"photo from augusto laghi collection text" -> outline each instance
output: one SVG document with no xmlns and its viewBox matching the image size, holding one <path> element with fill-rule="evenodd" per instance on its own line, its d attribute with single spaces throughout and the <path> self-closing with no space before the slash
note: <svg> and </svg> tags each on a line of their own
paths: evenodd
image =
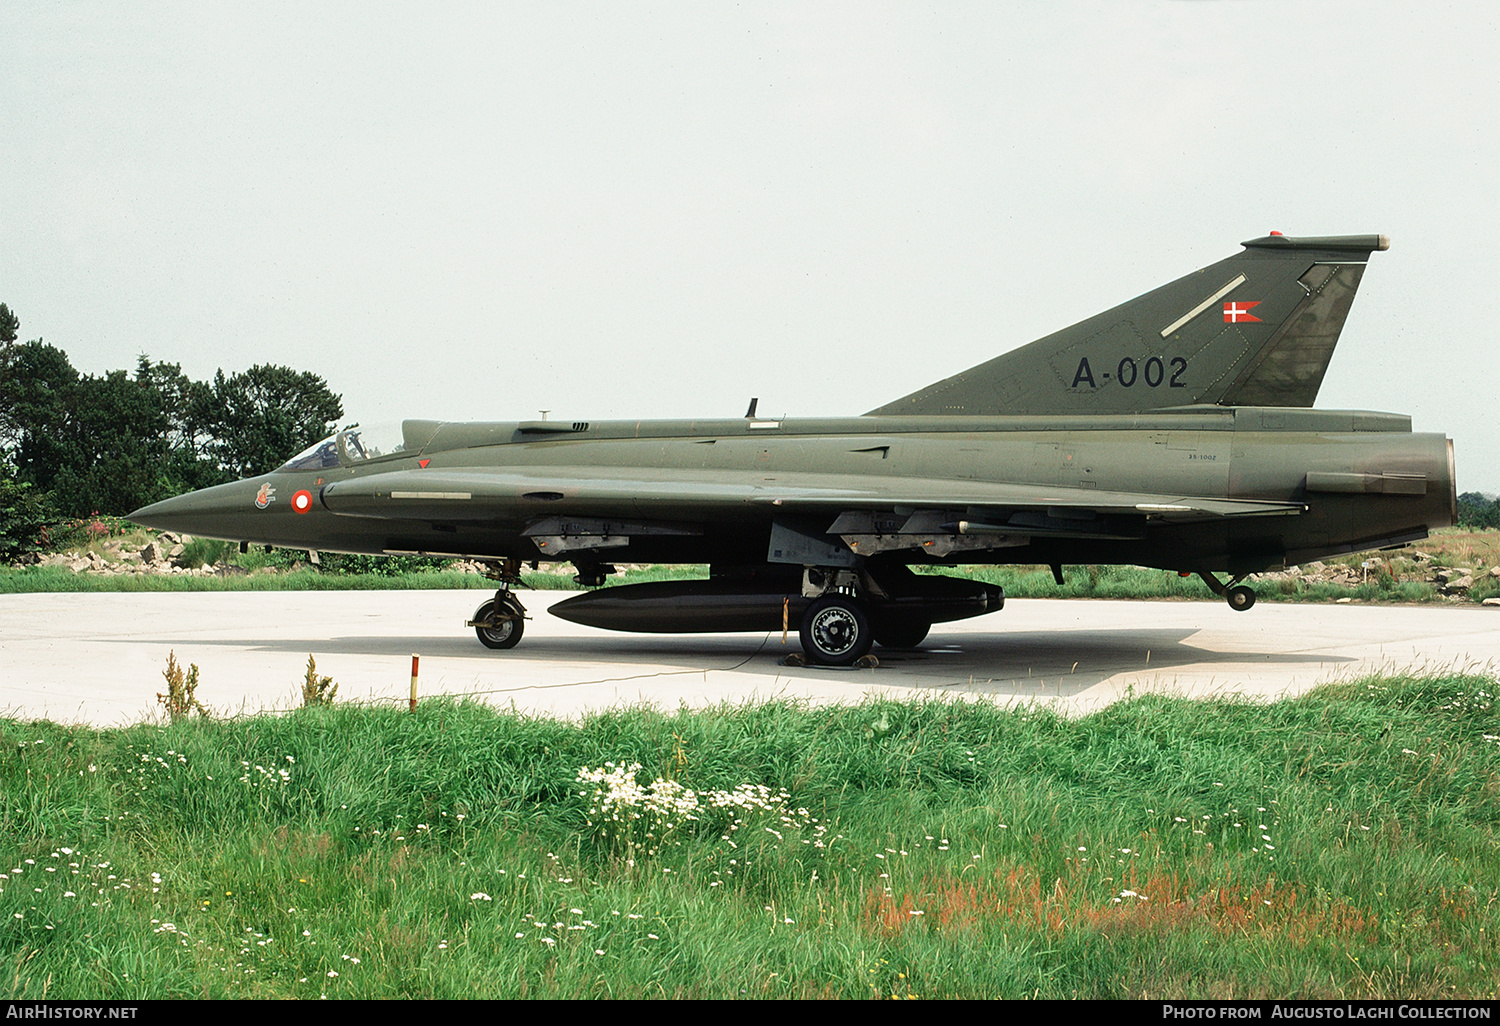
<svg viewBox="0 0 1500 1026">
<path fill-rule="evenodd" d="M 1166 1002 L 1162 1003 L 1162 1019 L 1223 1020 L 1247 1019 L 1350 1020 L 1488 1020 L 1492 1018 L 1493 1002 L 1437 1004 L 1388 1002 L 1277 1002 L 1272 1001 L 1233 1004 L 1189 1003 Z"/>
</svg>

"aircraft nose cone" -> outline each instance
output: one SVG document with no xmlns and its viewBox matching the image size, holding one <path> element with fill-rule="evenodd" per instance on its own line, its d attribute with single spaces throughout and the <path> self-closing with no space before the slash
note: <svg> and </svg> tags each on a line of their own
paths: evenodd
<svg viewBox="0 0 1500 1026">
<path fill-rule="evenodd" d="M 133 511 L 126 516 L 128 520 L 145 527 L 162 530 L 172 530 L 174 521 L 189 505 L 186 501 L 190 496 L 185 495 L 157 502 Z"/>
<path fill-rule="evenodd" d="M 263 483 L 260 479 L 250 479 L 204 489 L 151 504 L 129 514 L 128 519 L 145 527 L 203 536 L 233 539 L 251 536 L 244 533 L 250 517 L 258 511 L 256 500 Z"/>
</svg>

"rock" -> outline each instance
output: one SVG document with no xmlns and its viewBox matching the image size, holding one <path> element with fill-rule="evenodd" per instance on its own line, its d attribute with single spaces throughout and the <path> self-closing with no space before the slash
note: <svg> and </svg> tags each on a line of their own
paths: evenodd
<svg viewBox="0 0 1500 1026">
<path fill-rule="evenodd" d="M 155 543 L 148 543 L 139 551 L 139 556 L 142 561 L 147 564 L 153 563 L 157 561 L 159 557 L 159 551 Z"/>
<path fill-rule="evenodd" d="M 1500 579 L 1500 564 L 1491 567 L 1487 575 L 1493 578 Z"/>
<path fill-rule="evenodd" d="M 116 572 L 117 568 L 115 564 L 95 551 L 74 552 L 52 553 L 35 557 L 33 561 L 45 566 L 63 566 L 74 572 L 105 573 Z"/>
<path fill-rule="evenodd" d="M 1491 597 L 1483 600 L 1481 604 L 1487 606 L 1500 607 L 1500 597 Z"/>
</svg>

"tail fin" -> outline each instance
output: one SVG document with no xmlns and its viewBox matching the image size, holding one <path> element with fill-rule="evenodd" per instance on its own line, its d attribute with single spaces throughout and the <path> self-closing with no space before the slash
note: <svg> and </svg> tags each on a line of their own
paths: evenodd
<svg viewBox="0 0 1500 1026">
<path fill-rule="evenodd" d="M 1196 404 L 1312 406 L 1372 250 L 1387 250 L 1390 240 L 1378 235 L 1294 238 L 1275 234 L 1242 243 L 1246 250 L 1135 299 L 871 411 L 868 415 L 973 415 L 1085 413 L 1129 413 Z"/>
</svg>

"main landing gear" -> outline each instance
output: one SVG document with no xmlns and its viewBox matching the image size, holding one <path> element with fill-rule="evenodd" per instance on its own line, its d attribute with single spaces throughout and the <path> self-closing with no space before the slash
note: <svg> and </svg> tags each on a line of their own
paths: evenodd
<svg viewBox="0 0 1500 1026">
<path fill-rule="evenodd" d="M 805 567 L 803 577 L 803 596 L 812 600 L 801 617 L 799 635 L 806 664 L 827 666 L 876 665 L 871 649 L 876 642 L 884 648 L 911 649 L 920 644 L 930 631 L 931 621 L 913 609 L 890 609 L 889 580 L 883 583 L 865 571 L 820 567 Z"/>
<path fill-rule="evenodd" d="M 490 563 L 485 575 L 499 584 L 494 597 L 480 606 L 466 625 L 474 627 L 479 641 L 488 648 L 500 650 L 512 648 L 522 639 L 526 609 L 511 591 L 512 586 L 521 584 L 519 559 L 508 559 L 499 564 Z"/>
<path fill-rule="evenodd" d="M 799 635 L 803 656 L 788 656 L 803 665 L 871 667 L 878 664 L 871 652 L 872 644 L 887 649 L 914 649 L 925 640 L 933 624 L 963 619 L 1003 608 L 1003 591 L 996 586 L 941 576 L 917 575 L 900 562 L 875 562 L 848 568 L 804 566 L 801 594 L 809 603 L 801 614 Z"/>
<path fill-rule="evenodd" d="M 1212 571 L 1200 570 L 1198 574 L 1213 593 L 1225 599 L 1230 608 L 1238 612 L 1247 611 L 1255 604 L 1256 598 L 1255 592 L 1248 586 L 1237 583 L 1246 575 L 1235 576 L 1227 585 L 1220 582 Z"/>
<path fill-rule="evenodd" d="M 802 646 L 810 661 L 816 664 L 838 666 L 849 666 L 869 653 L 875 638 L 864 604 L 851 595 L 840 593 L 828 593 L 814 600 L 803 614 L 799 634 Z"/>
</svg>

